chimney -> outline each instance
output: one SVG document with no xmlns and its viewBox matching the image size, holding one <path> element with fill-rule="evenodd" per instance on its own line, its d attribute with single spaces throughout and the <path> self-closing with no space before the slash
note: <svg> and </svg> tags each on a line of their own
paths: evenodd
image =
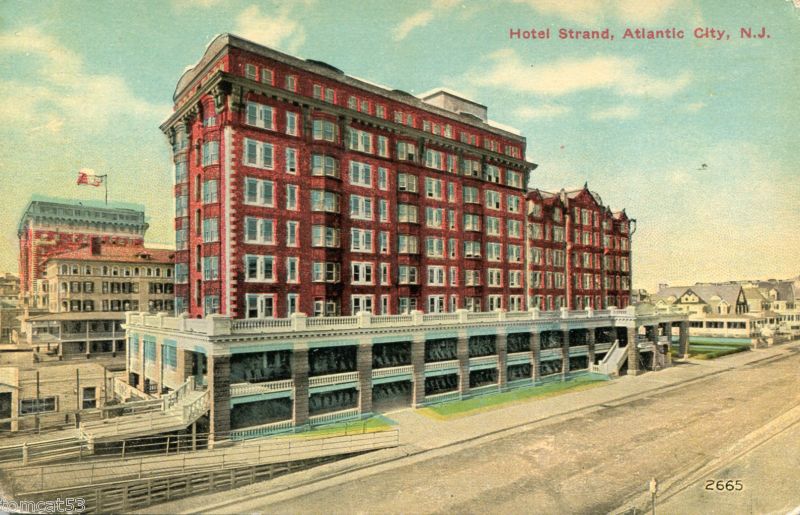
<svg viewBox="0 0 800 515">
<path fill-rule="evenodd" d="M 662 290 L 667 288 L 668 286 L 668 284 L 666 283 L 663 283 L 659 284 L 659 290 Z"/>
<path fill-rule="evenodd" d="M 91 240 L 91 255 L 94 256 L 99 256 L 101 253 L 101 242 L 100 238 L 96 237 L 92 237 Z"/>
</svg>

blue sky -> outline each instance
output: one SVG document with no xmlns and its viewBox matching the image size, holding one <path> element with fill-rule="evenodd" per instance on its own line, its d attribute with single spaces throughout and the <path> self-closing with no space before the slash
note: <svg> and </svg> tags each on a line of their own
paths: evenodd
<svg viewBox="0 0 800 515">
<path fill-rule="evenodd" d="M 171 242 L 171 194 L 171 163 L 167 143 L 157 126 L 169 115 L 174 87 L 185 66 L 195 63 L 216 33 L 231 32 L 296 55 L 326 61 L 353 75 L 416 94 L 444 85 L 488 106 L 491 119 L 518 128 L 528 139 L 528 159 L 539 164 L 532 184 L 548 191 L 580 186 L 586 181 L 614 209 L 624 208 L 639 221 L 634 241 L 634 285 L 653 289 L 657 283 L 793 276 L 799 274 L 800 181 L 797 177 L 797 129 L 800 115 L 800 10 L 785 0 L 763 0 L 757 10 L 743 2 L 692 0 L 499 0 L 492 3 L 450 0 L 393 2 L 286 1 L 167 0 L 130 2 L 64 2 L 4 3 L 0 9 L 0 114 L 3 118 L 0 152 L 0 186 L 5 194 L 0 209 L 0 270 L 16 270 L 16 223 L 32 193 L 81 198 L 102 198 L 102 190 L 74 185 L 78 169 L 86 167 L 110 175 L 110 198 L 145 204 L 150 220 L 149 241 Z M 667 41 L 621 40 L 626 27 L 685 29 L 686 39 Z M 612 29 L 615 41 L 560 40 L 555 35 L 559 28 Z M 510 40 L 509 29 L 552 28 L 551 40 Z M 712 41 L 693 38 L 695 27 L 725 29 L 732 39 Z M 765 28 L 771 37 L 764 40 L 740 40 L 739 27 Z"/>
</svg>

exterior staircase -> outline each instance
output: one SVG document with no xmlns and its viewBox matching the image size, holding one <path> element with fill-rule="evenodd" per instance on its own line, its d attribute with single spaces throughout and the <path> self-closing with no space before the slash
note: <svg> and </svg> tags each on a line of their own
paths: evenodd
<svg viewBox="0 0 800 515">
<path fill-rule="evenodd" d="M 177 389 L 158 400 L 163 404 L 159 410 L 82 423 L 79 430 L 82 438 L 90 444 L 118 441 L 184 429 L 203 415 L 209 409 L 209 395 L 207 390 L 196 390 L 194 378 L 190 377 L 186 382 Z"/>
<path fill-rule="evenodd" d="M 607 375 L 618 375 L 620 369 L 627 359 L 627 347 L 619 347 L 619 340 L 615 340 L 613 344 L 601 361 L 597 364 L 592 364 L 590 368 L 591 372 Z"/>
</svg>

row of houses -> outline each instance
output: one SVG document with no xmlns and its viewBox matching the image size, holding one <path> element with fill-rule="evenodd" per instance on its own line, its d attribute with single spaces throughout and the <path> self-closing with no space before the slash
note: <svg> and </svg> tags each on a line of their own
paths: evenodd
<svg viewBox="0 0 800 515">
<path fill-rule="evenodd" d="M 800 311 L 796 301 L 800 293 L 800 278 L 786 280 L 749 280 L 714 283 L 697 283 L 691 286 L 678 286 L 660 285 L 658 293 L 643 297 L 659 307 L 672 307 L 689 315 L 691 335 L 698 338 L 704 337 L 750 339 L 787 335 L 793 337 L 800 335 Z"/>
</svg>

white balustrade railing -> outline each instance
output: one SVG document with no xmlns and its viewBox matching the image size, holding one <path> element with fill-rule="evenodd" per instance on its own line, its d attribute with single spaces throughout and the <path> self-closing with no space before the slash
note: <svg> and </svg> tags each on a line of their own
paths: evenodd
<svg viewBox="0 0 800 515">
<path fill-rule="evenodd" d="M 234 330 L 263 329 L 285 329 L 291 327 L 291 319 L 263 318 L 261 319 L 241 319 L 232 321 L 231 328 Z"/>
<path fill-rule="evenodd" d="M 439 394 L 427 395 L 425 397 L 425 404 L 431 403 L 444 402 L 458 400 L 462 397 L 459 391 L 455 391 L 453 392 L 447 392 Z"/>
<path fill-rule="evenodd" d="M 458 368 L 459 366 L 459 361 L 457 360 L 438 361 L 440 362 L 425 363 L 425 371 L 441 370 L 445 369 Z"/>
<path fill-rule="evenodd" d="M 357 408 L 351 408 L 353 409 L 342 410 L 318 415 L 310 416 L 308 421 L 313 425 L 317 425 L 326 423 L 330 423 L 346 419 L 358 417 L 361 411 Z"/>
<path fill-rule="evenodd" d="M 287 380 L 283 380 L 258 383 L 235 383 L 230 385 L 230 393 L 231 397 L 263 394 L 291 390 L 294 386 L 293 380 L 289 379 Z"/>
<path fill-rule="evenodd" d="M 613 308 L 598 310 L 569 310 L 564 308 L 554 311 L 544 311 L 534 308 L 524 311 L 507 312 L 503 310 L 487 312 L 472 312 L 463 309 L 447 313 L 425 313 L 418 311 L 397 315 L 383 315 L 375 316 L 365 312 L 352 316 L 320 317 L 308 317 L 301 313 L 296 313 L 288 318 L 233 319 L 222 315 L 211 315 L 203 319 L 194 319 L 186 317 L 168 317 L 163 314 L 153 315 L 127 313 L 127 324 L 135 326 L 143 326 L 171 330 L 180 330 L 217 335 L 221 334 L 263 332 L 287 332 L 312 330 L 363 328 L 371 327 L 432 326 L 447 324 L 460 324 L 531 320 L 557 320 L 609 318 L 622 317 L 626 319 L 637 316 L 636 309 L 630 307 L 625 309 Z M 674 315 L 685 319 L 687 314 L 679 312 L 657 310 L 653 312 L 644 312 L 640 316 L 645 317 Z"/>
<path fill-rule="evenodd" d="M 291 429 L 293 426 L 293 422 L 290 418 L 290 420 L 276 422 L 249 427 L 231 431 L 229 435 L 232 440 L 251 438 Z"/>
<path fill-rule="evenodd" d="M 511 364 L 515 363 L 526 362 L 532 362 L 532 353 L 528 351 L 523 352 L 507 353 L 507 363 Z"/>
<path fill-rule="evenodd" d="M 562 348 L 552 348 L 550 349 L 540 349 L 539 355 L 541 360 L 548 358 L 558 357 L 562 357 Z"/>
<path fill-rule="evenodd" d="M 580 345 L 578 346 L 570 346 L 569 349 L 570 354 L 581 354 L 588 353 L 588 345 Z"/>
<path fill-rule="evenodd" d="M 359 373 L 357 372 L 350 372 L 311 377 L 309 379 L 309 387 L 314 387 L 325 386 L 343 383 L 357 382 L 359 379 Z"/>
<path fill-rule="evenodd" d="M 497 365 L 498 361 L 498 355 L 490 355 L 489 356 L 485 356 L 469 358 L 469 363 L 471 367 L 488 364 L 492 364 Z"/>
<path fill-rule="evenodd" d="M 357 326 L 359 320 L 354 316 L 350 316 L 348 317 L 322 317 L 308 318 L 305 324 L 309 327 L 332 327 L 332 328 L 344 326 Z"/>
<path fill-rule="evenodd" d="M 372 372 L 372 378 L 388 377 L 389 376 L 410 374 L 413 373 L 413 365 L 405 365 L 403 366 L 389 367 L 385 368 L 373 369 Z"/>
<path fill-rule="evenodd" d="M 458 313 L 434 313 L 432 314 L 423 314 L 422 319 L 423 323 L 432 323 L 436 322 L 440 323 L 447 322 L 453 322 L 458 321 Z"/>
<path fill-rule="evenodd" d="M 607 351 L 611 348 L 613 344 L 611 343 L 596 343 L 595 346 L 595 351 L 598 352 L 603 352 Z"/>
</svg>

